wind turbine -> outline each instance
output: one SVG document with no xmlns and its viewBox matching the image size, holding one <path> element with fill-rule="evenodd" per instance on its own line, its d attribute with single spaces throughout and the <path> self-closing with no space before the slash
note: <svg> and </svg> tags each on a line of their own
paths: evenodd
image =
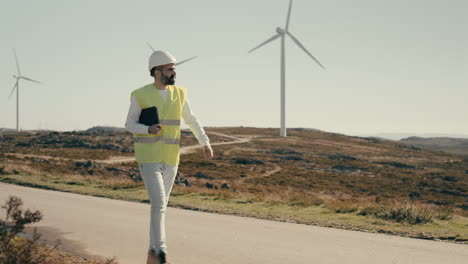
<svg viewBox="0 0 468 264">
<path fill-rule="evenodd" d="M 321 67 L 325 70 L 325 67 L 301 44 L 297 38 L 293 36 L 291 32 L 289 32 L 289 23 L 291 11 L 292 4 L 292 0 L 290 0 L 289 8 L 287 16 L 286 25 L 284 29 L 279 27 L 276 28 L 276 34 L 248 52 L 249 53 L 274 40 L 281 37 L 281 123 L 280 136 L 285 137 L 287 136 L 285 121 L 285 36 L 287 35 L 308 55 Z"/>
<path fill-rule="evenodd" d="M 15 84 L 9 96 L 9 99 L 15 90 L 16 88 L 16 97 L 17 101 L 16 114 L 16 130 L 18 133 L 19 129 L 19 80 L 22 79 L 29 81 L 39 83 L 40 85 L 40 82 L 21 75 L 20 69 L 16 53 L 15 49 L 13 49 L 13 51 L 16 63 L 18 74 L 19 75 L 13 75 L 13 76 L 16 80 Z"/>
<path fill-rule="evenodd" d="M 198 57 L 199 56 L 194 56 L 190 58 L 179 62 L 175 63 L 175 66 L 177 66 L 189 61 L 193 59 Z M 147 42 L 146 42 L 150 49 L 154 52 L 156 50 Z"/>
</svg>

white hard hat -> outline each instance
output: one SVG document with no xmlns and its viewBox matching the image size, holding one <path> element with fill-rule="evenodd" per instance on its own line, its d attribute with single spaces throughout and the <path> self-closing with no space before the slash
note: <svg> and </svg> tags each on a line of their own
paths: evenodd
<svg viewBox="0 0 468 264">
<path fill-rule="evenodd" d="M 176 63 L 176 60 L 174 56 L 172 56 L 169 52 L 163 51 L 161 51 L 157 50 L 159 51 L 154 51 L 149 58 L 148 68 L 150 72 L 152 68 L 157 66 L 169 64 L 174 63 Z"/>
</svg>

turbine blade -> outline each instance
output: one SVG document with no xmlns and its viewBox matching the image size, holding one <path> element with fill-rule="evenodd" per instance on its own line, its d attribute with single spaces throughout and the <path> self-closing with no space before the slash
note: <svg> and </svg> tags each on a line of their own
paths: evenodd
<svg viewBox="0 0 468 264">
<path fill-rule="evenodd" d="M 146 43 L 150 49 L 154 52 L 155 50 L 147 41 Z"/>
<path fill-rule="evenodd" d="M 289 25 L 290 17 L 292 5 L 292 0 L 290 0 L 289 8 L 287 18 L 285 30 L 286 29 L 287 32 Z"/>
<path fill-rule="evenodd" d="M 23 76 L 20 78 L 30 81 L 35 82 L 41 84 L 41 82 L 34 80 Z"/>
<path fill-rule="evenodd" d="M 18 79 L 15 83 L 15 84 L 8 98 L 10 99 L 10 98 L 17 87 L 18 85 Z"/>
<path fill-rule="evenodd" d="M 199 56 L 194 56 L 190 58 L 182 61 L 180 62 L 175 63 L 176 66 L 180 65 L 193 59 L 197 58 Z"/>
<path fill-rule="evenodd" d="M 248 53 L 250 53 L 255 50 L 268 43 L 269 42 L 270 42 L 280 37 L 282 35 L 279 33 L 275 35 L 262 43 L 256 47 L 250 50 Z"/>
<path fill-rule="evenodd" d="M 291 33 L 287 32 L 286 32 L 298 46 L 306 52 L 315 62 L 325 70 L 326 70 L 324 66 L 307 50 Z"/>
<path fill-rule="evenodd" d="M 18 72 L 18 75 L 22 76 L 21 75 L 19 65 L 16 53 L 16 51 L 14 48 L 13 51 L 15 59 Z"/>
</svg>

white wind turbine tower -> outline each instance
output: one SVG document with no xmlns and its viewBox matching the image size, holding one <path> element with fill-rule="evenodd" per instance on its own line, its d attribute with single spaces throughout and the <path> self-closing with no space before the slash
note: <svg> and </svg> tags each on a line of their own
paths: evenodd
<svg viewBox="0 0 468 264">
<path fill-rule="evenodd" d="M 175 66 L 177 66 L 189 61 L 193 59 L 198 57 L 199 56 L 194 56 L 192 57 L 187 59 L 179 62 L 175 63 Z M 150 49 L 154 52 L 156 50 L 147 42 L 146 42 Z"/>
<path fill-rule="evenodd" d="M 20 69 L 16 53 L 15 49 L 13 49 L 13 51 L 16 63 L 18 74 L 19 75 L 13 75 L 13 76 L 16 80 L 15 84 L 9 96 L 9 99 L 15 90 L 16 89 L 17 104 L 16 111 L 16 131 L 19 131 L 19 80 L 22 79 L 29 81 L 39 83 L 40 85 L 40 82 L 21 75 Z"/>
<path fill-rule="evenodd" d="M 256 47 L 252 49 L 247 53 L 249 53 L 274 40 L 281 37 L 281 123 L 280 136 L 285 137 L 287 136 L 286 130 L 285 119 L 285 36 L 287 35 L 308 55 L 321 67 L 325 70 L 325 68 L 292 34 L 289 30 L 289 23 L 291 11 L 292 4 L 292 0 L 290 0 L 289 9 L 288 11 L 286 25 L 284 29 L 277 27 L 276 30 L 277 34 L 267 40 Z"/>
</svg>

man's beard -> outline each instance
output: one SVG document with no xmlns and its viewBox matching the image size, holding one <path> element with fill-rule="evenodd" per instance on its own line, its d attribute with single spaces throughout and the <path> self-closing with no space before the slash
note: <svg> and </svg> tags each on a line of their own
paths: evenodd
<svg viewBox="0 0 468 264">
<path fill-rule="evenodd" d="M 174 75 L 172 76 L 163 76 L 163 84 L 166 85 L 174 85 L 175 81 L 175 77 Z"/>
</svg>

